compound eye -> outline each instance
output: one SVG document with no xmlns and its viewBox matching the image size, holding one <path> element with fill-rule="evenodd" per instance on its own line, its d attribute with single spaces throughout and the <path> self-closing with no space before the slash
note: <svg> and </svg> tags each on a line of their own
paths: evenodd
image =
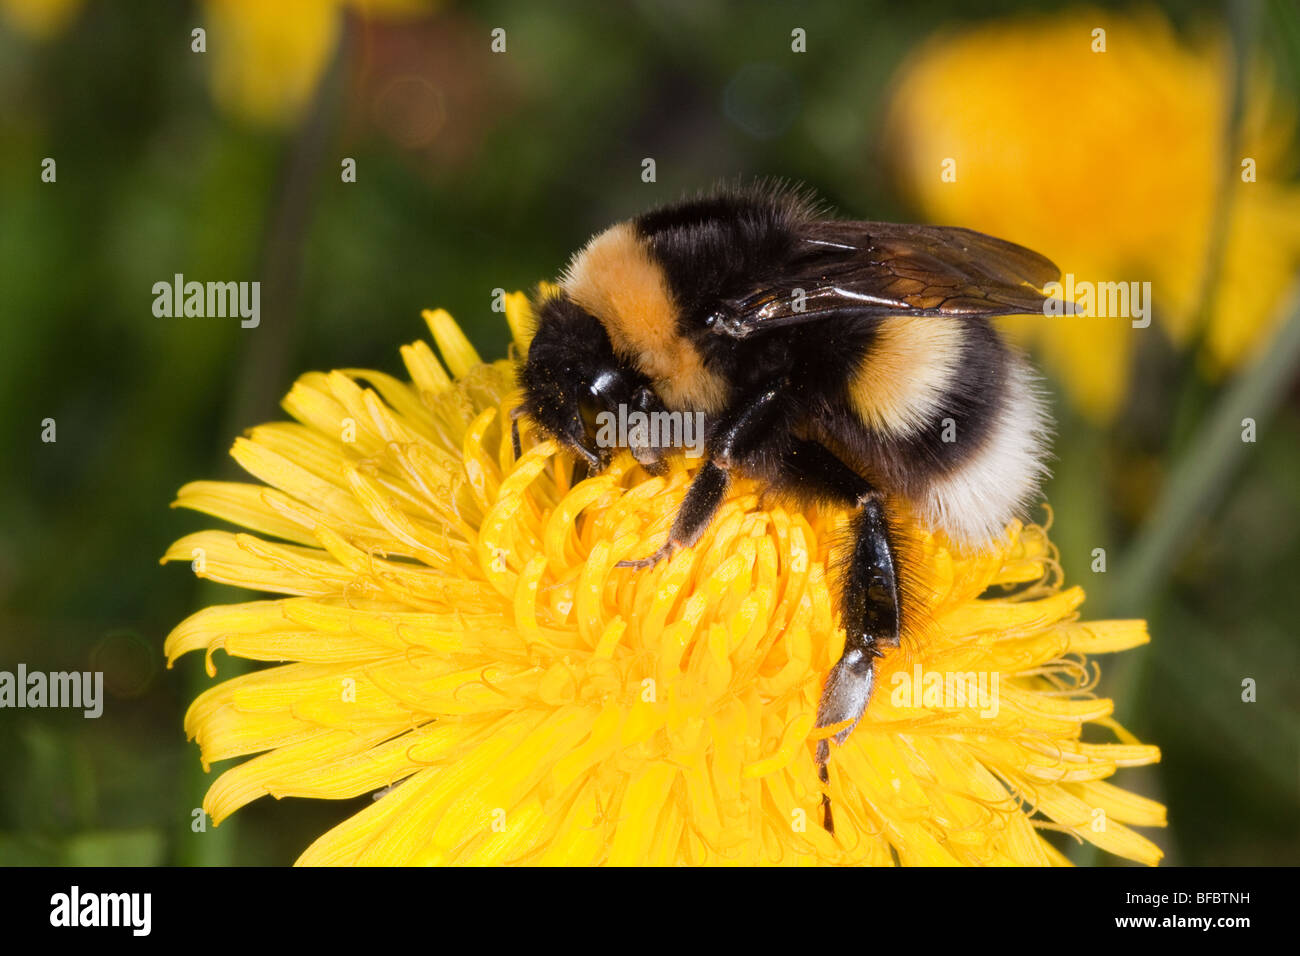
<svg viewBox="0 0 1300 956">
<path fill-rule="evenodd" d="M 650 388 L 646 386 L 640 386 L 634 393 L 632 403 L 635 409 L 644 412 L 649 412 L 653 410 L 659 405 L 658 398 L 654 391 Z"/>
<path fill-rule="evenodd" d="M 594 396 L 581 399 L 578 406 L 579 414 L 586 434 L 590 436 L 598 433 L 598 415 L 604 410 Z"/>
</svg>

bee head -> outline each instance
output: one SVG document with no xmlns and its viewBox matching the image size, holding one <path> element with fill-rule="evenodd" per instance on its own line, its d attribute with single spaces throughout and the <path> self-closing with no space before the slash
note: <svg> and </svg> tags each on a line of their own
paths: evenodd
<svg viewBox="0 0 1300 956">
<path fill-rule="evenodd" d="M 593 470 L 603 470 L 612 451 L 611 443 L 599 441 L 602 412 L 617 415 L 620 404 L 630 409 L 659 404 L 645 376 L 618 358 L 602 323 L 563 294 L 546 300 L 538 308 L 539 321 L 521 375 L 525 409 L 535 423 L 585 460 Z"/>
</svg>

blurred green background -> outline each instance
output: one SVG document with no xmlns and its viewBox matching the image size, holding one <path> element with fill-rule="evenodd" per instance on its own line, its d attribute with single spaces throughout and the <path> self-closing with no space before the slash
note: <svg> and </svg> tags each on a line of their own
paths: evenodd
<svg viewBox="0 0 1300 956">
<path fill-rule="evenodd" d="M 282 414 L 276 404 L 299 372 L 364 366 L 402 375 L 397 346 L 425 335 L 420 308 L 450 308 L 484 356 L 504 356 L 508 331 L 491 304 L 494 289 L 531 289 L 599 227 L 727 176 L 769 174 L 808 182 L 849 216 L 924 221 L 933 213 L 898 182 L 902 144 L 886 129 L 893 75 L 929 36 L 1061 9 L 1055 4 L 988 2 L 727 4 L 716 2 L 600 4 L 220 3 L 0 0 L 0 626 L 0 670 L 104 670 L 108 702 L 98 721 L 67 711 L 0 711 L 0 863 L 283 864 L 366 801 L 257 801 L 215 830 L 190 828 L 208 781 L 181 729 L 185 705 L 210 683 L 196 654 L 165 670 L 160 649 L 168 630 L 198 607 L 250 597 L 157 562 L 171 541 L 212 521 L 166 507 L 185 481 L 240 476 L 225 452 L 237 433 Z M 1294 617 L 1300 566 L 1300 428 L 1296 321 L 1280 298 L 1264 344 L 1223 373 L 1204 375 L 1192 337 L 1136 337 L 1117 410 L 1104 416 L 1079 411 L 1048 369 L 1059 425 L 1051 500 L 1066 579 L 1089 590 L 1086 617 L 1146 616 L 1155 641 L 1125 662 L 1100 660 L 1126 726 L 1165 753 L 1161 764 L 1113 780 L 1168 803 L 1169 830 L 1148 832 L 1175 865 L 1300 863 L 1299 658 Z M 1220 78 L 1230 116 L 1242 117 L 1243 79 L 1268 62 L 1278 102 L 1300 98 L 1300 15 L 1289 0 L 1234 4 L 1175 2 L 1138 9 L 1167 19 L 1177 37 L 1217 37 L 1240 52 Z M 154 318 L 152 286 L 177 272 L 192 280 L 261 280 L 261 326 L 242 330 L 237 319 Z M 1130 145 L 1136 161 L 1185 148 L 1169 139 Z M 1087 117 L 1069 117 L 1056 131 L 1086 141 Z M 1130 13 L 1130 5 L 1104 5 L 1089 12 L 1101 22 Z M 1258 420 L 1256 443 L 1240 442 L 1240 417 Z M 793 28 L 806 29 L 808 53 L 791 52 Z M 342 158 L 356 158 L 357 182 L 341 182 Z M 1258 681 L 1258 702 L 1242 703 L 1242 679 Z M 1043 118 L 1024 117 L 1027 136 L 1042 141 Z M 207 28 L 207 52 L 191 51 L 193 28 Z M 43 158 L 57 160 L 57 182 L 41 182 Z M 490 51 L 494 27 L 506 29 L 506 53 Z M 642 158 L 655 158 L 657 182 L 642 181 Z M 45 418 L 57 421 L 57 442 L 40 440 Z M 1091 572 L 1096 547 L 1107 550 L 1106 573 Z M 218 655 L 222 678 L 245 665 Z M 951 108 L 963 109 L 958 75 Z"/>
</svg>

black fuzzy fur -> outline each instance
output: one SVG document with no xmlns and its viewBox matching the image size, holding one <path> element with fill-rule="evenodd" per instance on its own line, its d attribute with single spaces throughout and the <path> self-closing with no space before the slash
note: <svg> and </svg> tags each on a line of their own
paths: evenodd
<svg viewBox="0 0 1300 956">
<path fill-rule="evenodd" d="M 520 383 L 524 392 L 524 407 L 529 416 L 548 433 L 570 443 L 585 441 L 588 446 L 594 448 L 591 424 L 584 418 L 584 412 L 602 410 L 596 406 L 615 407 L 620 403 L 633 405 L 637 389 L 651 385 L 647 377 L 617 359 L 607 334 L 597 319 L 565 296 L 545 298 L 538 307 L 537 327 L 520 374 Z M 594 394 L 591 387 L 603 373 L 613 372 L 610 387 L 600 395 Z"/>
<path fill-rule="evenodd" d="M 806 270 L 810 254 L 803 240 L 826 215 L 807 194 L 779 184 L 763 183 L 753 187 L 723 187 L 720 191 L 650 212 L 634 220 L 635 227 L 664 271 L 679 309 L 678 332 L 692 340 L 710 368 L 718 370 L 740 396 L 778 380 L 787 380 L 795 425 L 793 436 L 774 436 L 772 454 L 750 463 L 749 472 L 776 484 L 784 484 L 775 463 L 798 434 L 826 442 L 877 483 L 911 498 L 921 493 L 928 482 L 950 472 L 979 450 L 1002 402 L 1007 352 L 990 323 L 982 318 L 965 319 L 967 336 L 953 387 L 930 425 L 905 439 L 872 431 L 863 423 L 849 401 L 848 388 L 875 340 L 881 316 L 861 316 L 816 322 L 737 339 L 710 331 L 706 320 L 721 302 L 741 298 L 755 289 L 780 287 L 795 260 Z M 828 275 L 838 270 L 835 252 L 815 251 Z M 945 418 L 953 418 L 958 441 L 946 443 L 941 440 Z M 801 487 L 781 488 L 806 500 Z"/>
<path fill-rule="evenodd" d="M 915 501 L 933 481 L 954 471 L 979 451 L 1004 403 L 1009 353 L 987 318 L 963 317 L 964 340 L 957 372 L 938 412 L 927 426 L 904 438 L 868 428 L 853 407 L 848 388 L 873 347 L 883 315 L 849 314 L 734 338 L 710 328 L 710 316 L 724 304 L 766 288 L 783 288 L 793 267 L 803 276 L 824 274 L 829 282 L 862 254 L 812 245 L 806 239 L 826 233 L 827 215 L 807 192 L 765 181 L 749 187 L 729 186 L 649 212 L 633 220 L 633 227 L 663 271 L 677 308 L 676 332 L 692 341 L 708 368 L 728 381 L 737 406 L 776 383 L 783 384 L 786 406 L 766 441 L 734 463 L 743 471 L 802 501 L 819 497 L 814 489 L 787 481 L 781 463 L 795 441 L 811 438 L 828 446 L 881 489 Z M 583 389 L 602 369 L 619 368 L 629 382 L 645 383 L 645 375 L 618 360 L 599 321 L 562 296 L 540 303 L 538 331 L 522 376 L 528 412 L 553 435 L 572 428 L 575 402 L 587 397 Z M 736 410 L 706 417 L 706 440 L 712 445 L 735 418 Z M 953 419 L 957 441 L 942 442 L 945 419 Z M 1008 246 L 1029 258 L 1035 254 Z"/>
</svg>

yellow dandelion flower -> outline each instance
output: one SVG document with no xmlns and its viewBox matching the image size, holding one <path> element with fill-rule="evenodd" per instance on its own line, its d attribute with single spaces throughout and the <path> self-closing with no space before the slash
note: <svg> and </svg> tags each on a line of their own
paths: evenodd
<svg viewBox="0 0 1300 956">
<path fill-rule="evenodd" d="M 392 18 L 427 12 L 435 5 L 427 0 L 250 0 L 204 0 L 205 21 L 212 35 L 206 47 L 213 58 L 212 85 L 217 103 L 234 114 L 257 123 L 273 125 L 295 120 L 310 99 L 340 38 L 346 9 L 351 8 L 366 16 Z"/>
<path fill-rule="evenodd" d="M 376 801 L 315 841 L 298 860 L 304 864 L 810 864 L 1061 864 L 1067 860 L 1042 833 L 1059 829 L 1118 856 L 1153 865 L 1161 851 L 1129 827 L 1163 825 L 1164 807 L 1106 782 L 1119 767 L 1152 763 L 1159 755 L 1113 723 L 1111 701 L 1093 697 L 1087 655 L 1125 650 L 1148 640 L 1142 621 L 1079 622 L 1080 589 L 1061 587 L 1053 550 L 1042 527 L 1014 525 L 990 553 L 963 557 L 901 519 L 902 546 L 926 583 L 911 599 L 915 629 L 902 648 L 880 661 L 876 696 L 864 719 L 830 763 L 836 835 L 822 829 L 813 726 L 823 678 L 842 649 L 829 583 L 832 543 L 848 517 L 838 510 L 801 511 L 762 501 L 757 486 L 741 480 L 700 542 L 650 570 L 616 568 L 618 560 L 646 553 L 666 533 L 696 464 L 679 459 L 665 476 L 651 477 L 624 452 L 605 473 L 574 482 L 572 466 L 554 442 L 527 435 L 519 461 L 512 454 L 507 415 L 517 399 L 511 362 L 483 363 L 446 311 L 425 313 L 446 367 L 423 341 L 401 349 L 411 381 L 354 369 L 304 375 L 283 402 L 295 422 L 262 425 L 236 441 L 231 454 L 258 483 L 196 482 L 183 487 L 176 502 L 249 530 L 197 532 L 174 543 L 163 560 L 189 561 L 201 577 L 280 596 L 201 610 L 176 627 L 165 643 L 168 660 L 200 650 L 215 676 L 215 651 L 277 665 L 218 683 L 195 700 L 184 722 L 206 765 L 246 756 L 214 781 L 203 804 L 216 823 L 261 795 L 340 799 L 382 790 Z M 526 352 L 527 299 L 516 292 L 506 310 L 519 352 Z M 984 692 L 951 676 L 988 679 Z"/>
<path fill-rule="evenodd" d="M 1203 369 L 1213 377 L 1237 366 L 1265 347 L 1300 258 L 1300 185 L 1285 179 L 1297 116 L 1296 104 L 1281 95 L 1264 68 L 1250 73 L 1240 144 L 1228 155 L 1228 49 L 1221 37 L 1195 44 L 1180 39 L 1156 11 L 1130 15 L 1082 9 L 1057 15 L 993 22 L 959 34 L 943 34 L 920 48 L 899 71 L 886 125 L 902 185 L 929 219 L 974 227 L 1027 244 L 1086 282 L 1150 281 L 1158 325 L 1179 345 L 1190 341 L 1201 305 L 1223 178 L 1229 178 L 1224 246 L 1204 334 Z M 1011 319 L 1006 325 L 1022 338 L 1033 339 L 1077 406 L 1096 421 L 1110 420 L 1126 392 L 1137 331 L 1126 318 Z M 948 159 L 955 163 L 955 180 L 940 176 Z M 1242 181 L 1246 158 L 1256 181 Z"/>
</svg>

